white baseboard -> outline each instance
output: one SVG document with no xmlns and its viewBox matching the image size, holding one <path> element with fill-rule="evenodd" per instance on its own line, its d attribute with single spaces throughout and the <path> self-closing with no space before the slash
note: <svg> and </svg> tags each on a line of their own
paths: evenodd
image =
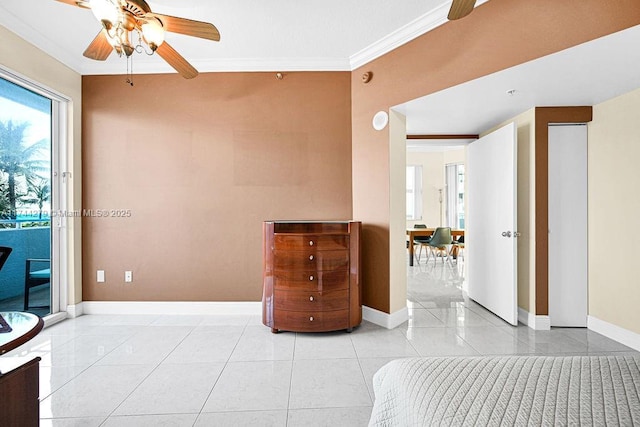
<svg viewBox="0 0 640 427">
<path fill-rule="evenodd" d="M 520 307 L 518 307 L 518 321 L 528 326 L 532 329 L 537 330 L 550 330 L 550 320 L 549 316 L 545 315 L 535 315 L 526 311 Z"/>
<path fill-rule="evenodd" d="M 64 312 L 58 312 L 60 313 L 56 313 L 48 315 L 43 318 L 44 322 L 44 328 L 51 326 L 66 319 L 68 315 Z"/>
<path fill-rule="evenodd" d="M 83 314 L 180 314 L 184 315 L 188 314 L 199 315 L 262 315 L 262 302 L 226 302 L 160 301 L 83 301 L 81 310 Z"/>
<path fill-rule="evenodd" d="M 408 308 L 406 307 L 391 314 L 385 313 L 367 306 L 363 306 L 362 309 L 363 320 L 365 320 L 388 329 L 392 329 L 398 326 L 408 320 Z"/>
<path fill-rule="evenodd" d="M 83 304 L 81 301 L 80 303 L 73 305 L 68 305 L 66 310 L 67 314 L 67 318 L 75 318 L 81 316 L 83 313 Z"/>
<path fill-rule="evenodd" d="M 638 351 L 640 351 L 640 334 L 631 331 L 599 319 L 593 316 L 587 316 L 587 328 L 605 336 L 621 343 Z"/>
</svg>

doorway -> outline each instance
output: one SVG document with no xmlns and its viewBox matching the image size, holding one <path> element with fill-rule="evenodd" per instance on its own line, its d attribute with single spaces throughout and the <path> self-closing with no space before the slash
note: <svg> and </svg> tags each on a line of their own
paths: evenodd
<svg viewBox="0 0 640 427">
<path fill-rule="evenodd" d="M 454 230 L 464 229 L 465 205 L 465 191 L 464 166 L 466 161 L 465 144 L 455 141 L 440 141 L 411 139 L 406 141 L 407 192 L 406 229 L 448 227 Z M 427 246 L 415 245 L 414 250 L 413 264 L 410 259 L 405 261 L 407 280 L 407 300 L 420 302 L 431 307 L 451 307 L 464 302 L 465 282 L 465 263 L 463 259 L 463 250 L 457 251 L 455 260 L 452 256 L 446 259 L 441 256 L 427 256 Z M 410 177 L 417 176 L 412 172 L 418 168 L 421 170 L 420 176 L 421 180 L 419 185 L 415 185 Z M 420 206 L 420 210 L 416 212 L 415 206 Z M 410 257 L 410 250 L 404 252 Z M 414 190 L 420 188 L 420 193 Z M 456 234 L 455 239 L 461 238 Z"/>
</svg>

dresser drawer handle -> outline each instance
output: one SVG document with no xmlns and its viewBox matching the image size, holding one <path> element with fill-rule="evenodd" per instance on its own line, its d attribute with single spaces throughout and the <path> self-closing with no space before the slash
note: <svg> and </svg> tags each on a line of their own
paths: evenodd
<svg viewBox="0 0 640 427">
<path fill-rule="evenodd" d="M 312 255 L 311 256 L 310 254 L 309 259 L 311 262 L 314 258 L 314 256 Z"/>
<path fill-rule="evenodd" d="M 312 241 L 309 241 L 309 246 L 314 246 L 314 241 L 310 240 Z"/>
<path fill-rule="evenodd" d="M 314 319 L 314 317 L 312 316 L 308 319 L 311 321 L 315 320 Z"/>
<path fill-rule="evenodd" d="M 310 301 L 314 301 L 314 297 L 312 296 L 310 296 L 309 299 Z"/>
<path fill-rule="evenodd" d="M 310 277 L 309 275 L 309 280 L 312 281 L 314 280 L 314 276 L 312 274 Z"/>
</svg>

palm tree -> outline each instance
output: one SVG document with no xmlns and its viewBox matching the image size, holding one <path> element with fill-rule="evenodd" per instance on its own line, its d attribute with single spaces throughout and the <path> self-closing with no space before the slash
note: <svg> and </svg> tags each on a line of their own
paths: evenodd
<svg viewBox="0 0 640 427">
<path fill-rule="evenodd" d="M 8 184 L 5 182 L 4 177 L 0 174 L 0 219 L 8 219 L 10 210 L 9 206 L 8 193 Z M 4 228 L 1 225 L 0 228 Z"/>
<path fill-rule="evenodd" d="M 42 210 L 44 203 L 49 200 L 51 194 L 50 187 L 48 180 L 39 176 L 34 176 L 30 177 L 27 177 L 27 195 L 20 198 L 24 203 L 37 204 L 39 209 L 39 219 L 42 219 Z"/>
<path fill-rule="evenodd" d="M 47 170 L 46 165 L 47 161 L 33 159 L 35 155 L 48 148 L 48 142 L 44 139 L 25 147 L 24 135 L 29 123 L 24 122 L 15 124 L 10 120 L 7 122 L 0 122 L 0 171 L 7 175 L 7 189 L 10 213 L 9 211 L 9 217 L 14 220 L 17 215 L 16 203 L 17 199 L 16 188 L 16 178 L 21 176 L 28 180 L 36 176 L 36 172 Z"/>
</svg>

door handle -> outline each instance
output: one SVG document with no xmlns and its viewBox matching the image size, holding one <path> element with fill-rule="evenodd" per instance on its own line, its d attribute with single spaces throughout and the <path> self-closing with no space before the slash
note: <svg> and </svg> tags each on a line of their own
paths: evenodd
<svg viewBox="0 0 640 427">
<path fill-rule="evenodd" d="M 503 237 L 511 237 L 511 231 L 506 231 L 501 233 Z"/>
</svg>

